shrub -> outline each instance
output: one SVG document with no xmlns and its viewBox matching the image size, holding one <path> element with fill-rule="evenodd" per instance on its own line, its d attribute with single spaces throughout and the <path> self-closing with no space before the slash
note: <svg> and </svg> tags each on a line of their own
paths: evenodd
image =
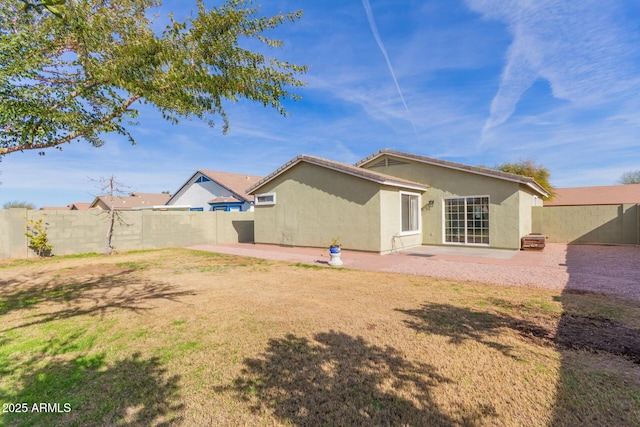
<svg viewBox="0 0 640 427">
<path fill-rule="evenodd" d="M 45 257 L 52 256 L 52 252 L 53 246 L 48 241 L 47 231 L 43 223 L 43 218 L 36 221 L 30 219 L 24 229 L 28 230 L 24 234 L 29 240 L 29 248 L 33 250 L 39 257 Z"/>
</svg>

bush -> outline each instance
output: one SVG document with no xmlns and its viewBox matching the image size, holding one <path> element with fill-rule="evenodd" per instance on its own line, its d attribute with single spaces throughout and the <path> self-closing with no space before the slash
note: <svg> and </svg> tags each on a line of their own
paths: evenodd
<svg viewBox="0 0 640 427">
<path fill-rule="evenodd" d="M 52 252 L 53 246 L 48 241 L 47 231 L 43 224 L 43 218 L 36 221 L 32 220 L 27 221 L 25 236 L 29 238 L 29 248 L 33 250 L 39 257 L 45 257 L 52 256 Z"/>
</svg>

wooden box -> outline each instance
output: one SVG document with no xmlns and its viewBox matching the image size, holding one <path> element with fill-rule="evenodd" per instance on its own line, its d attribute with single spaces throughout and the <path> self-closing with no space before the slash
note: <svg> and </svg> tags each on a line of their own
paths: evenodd
<svg viewBox="0 0 640 427">
<path fill-rule="evenodd" d="M 546 236 L 539 234 L 531 234 L 524 236 L 521 240 L 521 250 L 543 250 L 545 246 Z"/>
</svg>

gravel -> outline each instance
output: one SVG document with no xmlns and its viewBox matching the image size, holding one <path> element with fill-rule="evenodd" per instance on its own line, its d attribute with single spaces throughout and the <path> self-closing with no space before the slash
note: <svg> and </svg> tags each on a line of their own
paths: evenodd
<svg viewBox="0 0 640 427">
<path fill-rule="evenodd" d="M 626 246 L 575 245 L 548 244 L 542 253 L 530 254 L 539 256 L 537 261 L 527 253 L 519 252 L 507 263 L 492 262 L 454 261 L 450 259 L 414 259 L 383 269 L 386 271 L 419 274 L 435 277 L 483 282 L 500 285 L 545 288 L 561 291 L 565 290 L 589 292 L 613 295 L 640 300 L 640 247 Z"/>
<path fill-rule="evenodd" d="M 640 246 L 574 245 L 548 244 L 542 252 L 516 252 L 510 259 L 486 258 L 449 255 L 413 256 L 408 253 L 382 256 L 355 252 L 343 251 L 344 268 L 402 273 L 457 280 L 482 282 L 506 286 L 517 286 L 552 289 L 559 291 L 589 292 L 616 296 L 640 301 Z M 320 249 L 282 247 L 267 245 L 237 244 L 233 245 L 203 245 L 192 248 L 263 258 L 299 262 L 327 264 L 328 256 Z"/>
</svg>

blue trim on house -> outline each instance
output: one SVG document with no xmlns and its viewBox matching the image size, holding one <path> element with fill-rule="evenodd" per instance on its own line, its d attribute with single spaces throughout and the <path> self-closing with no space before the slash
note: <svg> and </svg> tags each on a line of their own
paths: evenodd
<svg viewBox="0 0 640 427">
<path fill-rule="evenodd" d="M 202 175 L 195 181 L 191 184 L 213 181 L 221 187 L 229 191 L 236 197 L 243 201 L 240 203 L 254 203 L 251 202 L 241 195 L 230 189 L 221 183 L 208 177 L 206 174 L 199 170 L 190 176 L 190 177 L 178 190 L 175 194 L 171 196 L 169 200 L 164 204 L 168 206 L 170 202 L 179 195 L 182 190 L 189 185 L 191 181 L 198 173 Z"/>
<path fill-rule="evenodd" d="M 195 173 L 191 175 L 187 181 L 183 184 L 165 204 L 165 205 L 169 205 L 172 200 L 179 195 L 181 191 L 185 188 L 198 173 L 203 174 L 199 171 L 196 171 Z"/>
<path fill-rule="evenodd" d="M 221 210 L 226 212 L 237 211 L 243 211 L 242 208 L 245 202 L 217 202 L 215 203 L 209 203 L 211 211 Z"/>
</svg>

